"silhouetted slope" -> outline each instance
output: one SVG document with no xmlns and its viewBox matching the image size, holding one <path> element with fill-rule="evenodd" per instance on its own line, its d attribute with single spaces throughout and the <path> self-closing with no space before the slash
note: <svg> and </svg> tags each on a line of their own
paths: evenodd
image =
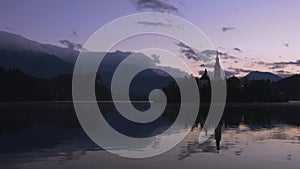
<svg viewBox="0 0 300 169">
<path fill-rule="evenodd" d="M 263 80 L 278 81 L 282 79 L 278 76 L 274 74 L 269 72 L 264 72 L 255 71 L 251 72 L 241 79 L 248 80 Z"/>
<path fill-rule="evenodd" d="M 73 65 L 64 61 L 56 56 L 45 53 L 28 51 L 23 51 L 3 50 L 4 49 L 0 50 L 0 66 L 1 66 L 7 69 L 8 68 L 15 68 L 21 70 L 26 73 L 32 76 L 44 78 L 49 79 L 59 75 L 59 74 L 72 73 L 73 69 Z"/>
<path fill-rule="evenodd" d="M 0 49 L 8 50 L 13 51 L 28 51 L 42 53 L 46 53 L 50 55 L 54 55 L 67 62 L 71 63 L 75 63 L 77 57 L 79 53 L 78 51 L 60 47 L 53 45 L 48 44 L 44 44 L 31 40 L 28 39 L 20 35 L 2 31 L 0 31 Z"/>
</svg>

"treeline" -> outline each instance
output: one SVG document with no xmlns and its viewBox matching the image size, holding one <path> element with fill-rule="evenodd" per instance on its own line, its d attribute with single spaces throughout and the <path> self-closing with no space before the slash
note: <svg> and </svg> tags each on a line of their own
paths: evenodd
<svg viewBox="0 0 300 169">
<path fill-rule="evenodd" d="M 10 69 L 6 70 L 0 67 L 0 101 L 44 101 L 72 101 L 72 75 L 70 74 L 60 75 L 56 77 L 49 80 L 40 78 L 33 77 L 17 69 Z M 96 94 L 101 95 L 100 99 L 104 99 L 109 98 L 108 91 L 106 88 L 99 83 L 96 83 Z M 99 82 L 100 77 L 98 75 L 96 78 L 96 82 Z"/>
<path fill-rule="evenodd" d="M 45 79 L 33 77 L 17 69 L 10 69 L 6 70 L 0 67 L 0 101 L 72 101 L 72 75 L 70 74 L 60 75 L 51 79 Z M 300 75 L 295 75 L 277 82 L 272 82 L 268 80 L 246 80 L 233 77 L 227 79 L 227 102 L 283 102 L 293 100 L 300 100 L 300 90 L 297 89 L 300 84 Z M 195 78 L 198 83 L 200 98 L 201 102 L 210 102 L 211 92 L 210 82 L 208 78 Z M 180 102 L 181 98 L 179 88 L 175 82 L 172 82 L 162 89 L 165 93 L 169 102 Z M 97 100 L 112 100 L 111 97 L 110 90 L 102 85 L 101 77 L 97 74 L 95 84 Z M 134 100 L 147 100 L 148 96 L 143 96 L 131 94 L 130 98 Z M 187 78 L 182 80 L 188 80 Z"/>
<path fill-rule="evenodd" d="M 290 77 L 276 82 L 268 80 L 252 80 L 240 79 L 236 77 L 233 77 L 226 79 L 227 89 L 227 94 L 226 101 L 229 102 L 284 102 L 296 100 L 300 100 L 300 90 L 296 89 L 300 86 L 300 75 L 294 75 Z M 209 81 L 206 86 L 201 84 L 208 79 L 196 78 L 198 84 L 200 96 L 200 101 L 205 103 L 211 101 L 211 85 Z M 170 85 L 163 89 L 167 95 L 170 102 L 180 102 L 180 94 L 178 86 L 174 83 L 170 84 Z"/>
<path fill-rule="evenodd" d="M 227 79 L 227 101 L 230 102 L 282 102 L 300 100 L 300 92 L 298 88 L 300 84 L 300 75 L 293 75 L 293 76 L 274 82 L 267 80 L 253 80 L 239 79 L 235 77 L 230 77 L 232 78 Z"/>
<path fill-rule="evenodd" d="M 268 80 L 240 80 L 236 78 L 229 78 L 227 81 L 227 102 L 285 102 L 289 100 L 289 97 L 286 97 L 282 91 L 278 88 L 276 86 L 276 82 L 272 82 Z"/>
</svg>

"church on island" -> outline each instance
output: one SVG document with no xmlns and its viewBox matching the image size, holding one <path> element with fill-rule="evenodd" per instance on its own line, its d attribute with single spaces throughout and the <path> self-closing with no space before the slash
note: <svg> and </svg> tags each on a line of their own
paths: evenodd
<svg viewBox="0 0 300 169">
<path fill-rule="evenodd" d="M 218 53 L 217 51 L 216 62 L 215 60 L 214 71 L 213 78 L 211 80 L 214 81 L 219 81 L 224 80 L 221 75 L 221 67 L 219 59 Z M 199 88 L 205 88 L 210 87 L 210 82 L 210 78 L 208 74 L 207 70 L 206 68 L 201 78 L 197 79 L 199 86 Z"/>
</svg>

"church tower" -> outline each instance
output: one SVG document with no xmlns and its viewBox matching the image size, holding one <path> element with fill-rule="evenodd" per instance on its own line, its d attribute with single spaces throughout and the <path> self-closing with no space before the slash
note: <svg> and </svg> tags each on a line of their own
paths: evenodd
<svg viewBox="0 0 300 169">
<path fill-rule="evenodd" d="M 221 67 L 219 62 L 218 51 L 217 52 L 216 61 L 214 67 L 214 79 L 213 77 L 214 81 L 218 81 L 222 80 L 221 77 Z"/>
</svg>

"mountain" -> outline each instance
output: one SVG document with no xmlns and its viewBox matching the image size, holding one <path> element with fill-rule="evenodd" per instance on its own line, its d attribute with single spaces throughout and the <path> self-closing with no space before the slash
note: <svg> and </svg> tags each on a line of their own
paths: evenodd
<svg viewBox="0 0 300 169">
<path fill-rule="evenodd" d="M 156 88 L 161 89 L 167 86 L 174 80 L 169 74 L 165 72 L 160 70 L 161 69 L 171 72 L 178 76 L 174 78 L 183 78 L 187 74 L 179 69 L 171 67 L 167 67 L 157 66 L 156 65 L 157 69 L 147 69 L 138 73 L 134 78 L 130 85 L 130 91 L 136 94 L 145 95 L 149 94 L 150 91 Z M 138 55 L 137 59 L 123 63 L 124 59 L 133 53 L 129 52 L 115 51 L 117 52 L 113 52 L 107 53 L 105 57 L 102 61 L 99 67 L 102 69 L 97 70 L 102 79 L 102 83 L 105 87 L 110 88 L 112 79 L 114 74 L 117 67 L 121 64 L 125 67 L 127 71 L 131 72 L 140 67 L 150 67 L 155 65 L 156 61 L 154 61 L 149 57 L 148 57 L 142 53 L 136 53 L 134 54 Z M 129 79 L 118 79 L 118 84 L 123 85 Z"/>
<path fill-rule="evenodd" d="M 28 39 L 20 35 L 15 34 L 3 31 L 0 31 L 0 49 L 4 50 L 21 51 L 28 51 L 41 53 L 45 53 L 50 55 L 54 55 L 67 62 L 71 63 L 75 63 L 77 57 L 79 53 L 78 51 L 69 49 L 68 48 L 64 48 L 49 44 L 44 44 L 34 41 Z"/>
<path fill-rule="evenodd" d="M 59 58 L 54 55 L 49 55 L 51 54 L 37 52 L 27 51 L 17 51 L 0 49 L 0 67 L 2 67 L 6 69 L 11 69 L 13 68 L 18 69 L 32 76 L 41 78 L 48 79 L 52 78 L 61 74 L 67 74 L 72 73 L 73 69 L 73 65 Z"/>
<path fill-rule="evenodd" d="M 30 40 L 22 36 L 16 34 L 0 31 L 0 66 L 6 69 L 15 68 L 20 70 L 32 76 L 41 78 L 48 79 L 52 78 L 61 74 L 68 74 L 72 73 L 75 61 L 79 53 L 78 51 L 68 49 L 48 44 L 44 44 Z"/>
<path fill-rule="evenodd" d="M 255 71 L 251 72 L 241 79 L 250 80 L 269 80 L 274 82 L 277 81 L 281 80 L 281 77 L 278 76 L 274 74 L 269 72 L 264 72 Z"/>
<path fill-rule="evenodd" d="M 22 36 L 6 32 L 0 31 L 0 66 L 7 70 L 8 69 L 17 69 L 31 76 L 46 79 L 52 79 L 63 74 L 72 74 L 75 62 L 78 55 L 79 51 L 72 50 L 52 45 L 39 43 L 28 39 Z M 169 75 L 164 72 L 153 69 L 152 70 L 144 71 L 136 76 L 131 88 L 134 93 L 139 93 L 139 94 L 147 92 L 154 88 L 162 88 L 168 85 L 173 79 L 169 77 Z M 107 53 L 99 66 L 98 72 L 101 78 L 103 86 L 110 88 L 111 84 L 111 81 L 116 69 L 123 60 L 133 53 L 129 52 L 116 51 Z M 134 69 L 142 66 L 147 67 L 152 67 L 160 62 L 141 53 L 135 53 L 135 55 L 140 55 L 135 59 L 130 61 L 125 64 L 125 68 L 128 70 Z M 183 77 L 187 74 L 178 69 L 171 67 L 163 67 L 167 70 L 176 74 L 180 77 Z M 100 53 L 93 52 L 90 54 L 97 56 L 104 53 Z M 119 79 L 119 83 L 123 84 L 126 79 Z M 87 64 L 96 62 L 94 60 L 88 60 Z M 98 56 L 93 58 L 98 59 Z"/>
</svg>

